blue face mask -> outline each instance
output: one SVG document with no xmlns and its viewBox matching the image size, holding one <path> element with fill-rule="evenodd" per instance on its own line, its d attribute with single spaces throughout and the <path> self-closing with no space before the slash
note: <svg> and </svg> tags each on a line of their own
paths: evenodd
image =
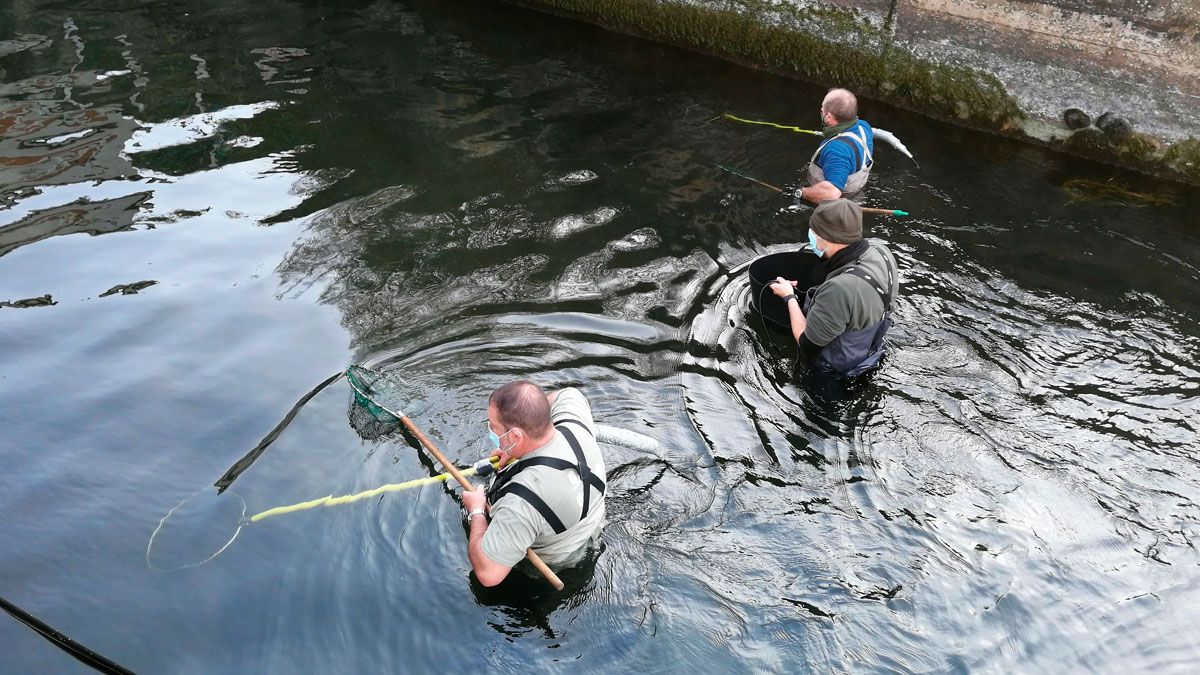
<svg viewBox="0 0 1200 675">
<path fill-rule="evenodd" d="M 825 251 L 818 247 L 816 235 L 811 228 L 808 231 L 809 242 L 812 249 L 812 252 L 820 257 L 824 257 Z"/>
<path fill-rule="evenodd" d="M 507 431 L 503 436 L 498 435 L 492 430 L 489 422 L 488 429 L 488 435 L 489 441 L 492 447 L 505 450 L 504 451 L 506 452 L 516 446 L 515 444 L 506 449 L 503 449 L 501 445 L 501 438 L 508 435 L 512 430 Z"/>
</svg>

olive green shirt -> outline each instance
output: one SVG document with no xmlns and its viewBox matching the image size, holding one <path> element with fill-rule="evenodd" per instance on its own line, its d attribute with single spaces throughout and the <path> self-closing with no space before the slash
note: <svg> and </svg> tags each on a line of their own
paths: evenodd
<svg viewBox="0 0 1200 675">
<path fill-rule="evenodd" d="M 882 320 L 885 312 L 883 300 L 869 282 L 852 274 L 847 274 L 841 271 L 853 265 L 865 271 L 880 282 L 880 286 L 888 290 L 893 300 L 898 293 L 899 281 L 895 258 L 883 244 L 876 240 L 869 240 L 870 246 L 858 259 L 831 271 L 824 282 L 818 287 L 812 303 L 805 314 L 807 324 L 803 335 L 815 345 L 823 347 L 847 331 L 864 329 Z M 892 272 L 889 287 L 884 285 L 889 278 L 888 263 Z"/>
</svg>

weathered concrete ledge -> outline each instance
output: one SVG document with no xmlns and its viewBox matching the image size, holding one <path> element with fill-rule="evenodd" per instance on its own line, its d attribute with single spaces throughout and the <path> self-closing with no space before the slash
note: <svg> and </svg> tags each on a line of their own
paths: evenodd
<svg viewBox="0 0 1200 675">
<path fill-rule="evenodd" d="M 1054 149 L 1200 186 L 1200 30 L 1200 5 L 1192 0 L 642 0 L 506 0 L 516 4 L 583 20 L 611 29 L 722 57 L 746 65 L 831 86 L 846 86 L 860 94 L 961 125 L 1044 144 Z M 1061 114 L 1072 107 L 1089 113 L 1072 121 L 1096 118 L 1100 127 L 1068 128 Z"/>
</svg>

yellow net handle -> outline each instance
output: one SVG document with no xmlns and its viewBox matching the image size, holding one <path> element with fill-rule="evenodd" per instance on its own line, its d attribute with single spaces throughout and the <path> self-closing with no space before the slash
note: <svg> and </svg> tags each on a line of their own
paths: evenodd
<svg viewBox="0 0 1200 675">
<path fill-rule="evenodd" d="M 335 497 L 333 495 L 294 504 L 276 507 L 253 515 L 248 518 L 248 522 L 257 522 L 266 518 L 321 507 L 328 507 L 347 504 L 387 493 L 396 492 L 446 481 L 452 476 L 449 472 L 430 477 L 417 479 L 400 483 L 388 484 L 372 489 L 357 493 Z M 481 468 L 497 461 L 494 457 L 480 462 L 469 468 L 460 470 L 463 476 L 471 476 L 477 474 Z"/>
<path fill-rule="evenodd" d="M 723 117 L 731 120 L 749 124 L 761 125 L 813 135 L 823 136 L 823 132 L 815 130 L 803 129 L 796 126 L 790 126 L 777 124 L 772 122 L 751 120 L 742 118 L 729 114 L 724 114 Z"/>
</svg>

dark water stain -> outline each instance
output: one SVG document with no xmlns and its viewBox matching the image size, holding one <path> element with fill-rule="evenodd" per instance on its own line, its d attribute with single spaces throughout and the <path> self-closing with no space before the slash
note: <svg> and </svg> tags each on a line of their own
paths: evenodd
<svg viewBox="0 0 1200 675">
<path fill-rule="evenodd" d="M 119 284 L 100 294 L 98 297 L 105 297 L 116 294 L 127 295 L 134 295 L 145 289 L 157 284 L 158 282 L 154 280 L 146 280 L 125 284 Z"/>
<path fill-rule="evenodd" d="M 52 306 L 58 304 L 49 293 L 41 296 L 12 301 L 0 301 L 0 307 L 20 308 L 43 307 Z"/>
</svg>

